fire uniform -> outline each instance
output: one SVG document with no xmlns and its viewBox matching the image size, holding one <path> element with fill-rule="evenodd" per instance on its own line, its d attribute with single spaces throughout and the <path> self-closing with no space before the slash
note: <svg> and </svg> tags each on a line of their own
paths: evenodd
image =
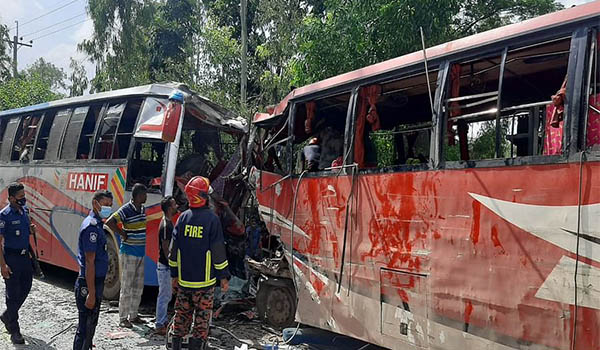
<svg viewBox="0 0 600 350">
<path fill-rule="evenodd" d="M 190 201 L 190 208 L 179 217 L 173 232 L 172 243 L 169 259 L 169 265 L 171 269 L 171 276 L 178 279 L 178 289 L 175 306 L 175 313 L 172 332 L 173 336 L 173 349 L 180 349 L 181 338 L 188 334 L 193 320 L 194 327 L 191 333 L 190 349 L 203 349 L 207 341 L 209 323 L 213 305 L 214 288 L 218 280 L 229 278 L 228 263 L 226 257 L 223 234 L 220 221 L 204 201 L 201 207 L 194 207 L 192 198 Z M 206 182 L 206 189 L 208 192 L 208 179 L 199 178 Z M 187 184 L 186 191 L 190 197 Z"/>
</svg>

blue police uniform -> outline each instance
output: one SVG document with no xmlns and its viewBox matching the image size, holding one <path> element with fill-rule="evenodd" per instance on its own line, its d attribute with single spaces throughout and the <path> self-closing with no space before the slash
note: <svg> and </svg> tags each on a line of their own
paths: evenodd
<svg viewBox="0 0 600 350">
<path fill-rule="evenodd" d="M 92 345 L 92 341 L 99 316 L 99 311 L 103 293 L 104 282 L 108 269 L 107 236 L 103 228 L 103 223 L 100 217 L 91 211 L 89 215 L 85 218 L 80 228 L 78 244 L 78 262 L 80 267 L 79 276 L 75 284 L 75 291 L 76 303 L 78 310 L 79 322 L 74 341 L 74 350 L 90 349 Z M 88 294 L 87 283 L 85 277 L 86 269 L 85 252 L 95 252 L 95 258 L 94 262 L 95 270 L 95 280 L 96 302 L 92 310 L 85 308 L 85 302 Z"/>
<path fill-rule="evenodd" d="M 0 317 L 6 327 L 8 332 L 12 334 L 20 332 L 18 311 L 26 299 L 31 289 L 33 276 L 33 271 L 32 262 L 29 253 L 30 221 L 28 208 L 25 205 L 22 212 L 8 205 L 0 211 L 0 234 L 4 239 L 4 256 L 6 263 L 10 268 L 12 272 L 9 279 L 5 279 L 6 291 L 6 310 Z"/>
</svg>

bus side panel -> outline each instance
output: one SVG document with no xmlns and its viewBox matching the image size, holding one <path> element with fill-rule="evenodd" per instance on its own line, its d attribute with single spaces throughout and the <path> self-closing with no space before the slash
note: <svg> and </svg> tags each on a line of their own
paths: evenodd
<svg viewBox="0 0 600 350">
<path fill-rule="evenodd" d="M 91 195 L 98 189 L 109 189 L 114 195 L 113 211 L 117 209 L 130 198 L 130 192 L 124 190 L 127 169 L 124 164 L 111 165 L 102 165 L 82 166 L 78 165 L 54 167 L 42 164 L 19 166 L 0 166 L 1 175 L 0 182 L 2 189 L 0 196 L 0 203 L 7 203 L 7 195 L 6 186 L 12 182 L 19 181 L 25 185 L 32 221 L 37 227 L 38 252 L 42 261 L 72 270 L 77 272 L 78 235 L 80 224 L 91 209 Z M 156 194 L 149 194 L 147 203 L 148 225 L 148 233 L 146 251 L 148 255 L 145 259 L 145 285 L 157 285 L 156 266 L 158 255 L 157 231 L 162 215 L 159 204 L 161 196 Z"/>
</svg>

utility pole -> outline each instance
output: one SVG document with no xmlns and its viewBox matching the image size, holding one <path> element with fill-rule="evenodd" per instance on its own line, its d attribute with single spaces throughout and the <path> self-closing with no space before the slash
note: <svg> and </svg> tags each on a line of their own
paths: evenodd
<svg viewBox="0 0 600 350">
<path fill-rule="evenodd" d="M 244 112 L 246 108 L 247 94 L 247 30 L 247 0 L 241 0 L 241 4 L 240 11 L 242 31 L 241 34 L 242 45 L 241 60 L 241 89 L 240 91 L 241 107 Z"/>
<path fill-rule="evenodd" d="M 24 43 L 25 42 L 20 42 L 18 36 L 18 21 L 15 21 L 16 25 L 16 34 L 13 38 L 13 40 L 5 39 L 1 39 L 6 42 L 7 42 L 12 46 L 13 52 L 13 59 L 12 63 L 13 69 L 13 78 L 16 78 L 18 73 L 17 54 L 17 53 L 19 46 L 33 47 L 32 46 L 32 41 L 30 41 L 30 44 Z"/>
</svg>

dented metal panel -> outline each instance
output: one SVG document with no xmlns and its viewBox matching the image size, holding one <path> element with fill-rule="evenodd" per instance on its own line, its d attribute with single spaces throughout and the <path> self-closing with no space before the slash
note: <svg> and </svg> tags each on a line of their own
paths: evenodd
<svg viewBox="0 0 600 350">
<path fill-rule="evenodd" d="M 257 195 L 263 219 L 271 232 L 280 235 L 288 250 L 292 248 L 290 228 L 294 227 L 293 263 L 299 299 L 297 321 L 352 336 L 390 349 L 461 349 L 571 349 L 575 312 L 574 302 L 579 178 L 579 163 L 566 164 L 545 164 L 506 168 L 469 169 L 357 175 L 356 202 L 347 201 L 351 191 L 351 176 L 328 176 L 304 178 L 298 187 L 295 219 L 293 215 L 293 195 L 298 179 L 286 179 L 271 187 L 281 176 L 265 172 L 253 177 L 257 182 Z M 600 344 L 600 224 L 600 162 L 584 163 L 578 271 L 577 349 L 600 349 Z M 355 206 L 349 211 L 351 229 L 347 235 L 346 257 L 342 258 L 346 205 Z M 342 280 L 339 274 L 342 260 L 346 262 Z"/>
</svg>

